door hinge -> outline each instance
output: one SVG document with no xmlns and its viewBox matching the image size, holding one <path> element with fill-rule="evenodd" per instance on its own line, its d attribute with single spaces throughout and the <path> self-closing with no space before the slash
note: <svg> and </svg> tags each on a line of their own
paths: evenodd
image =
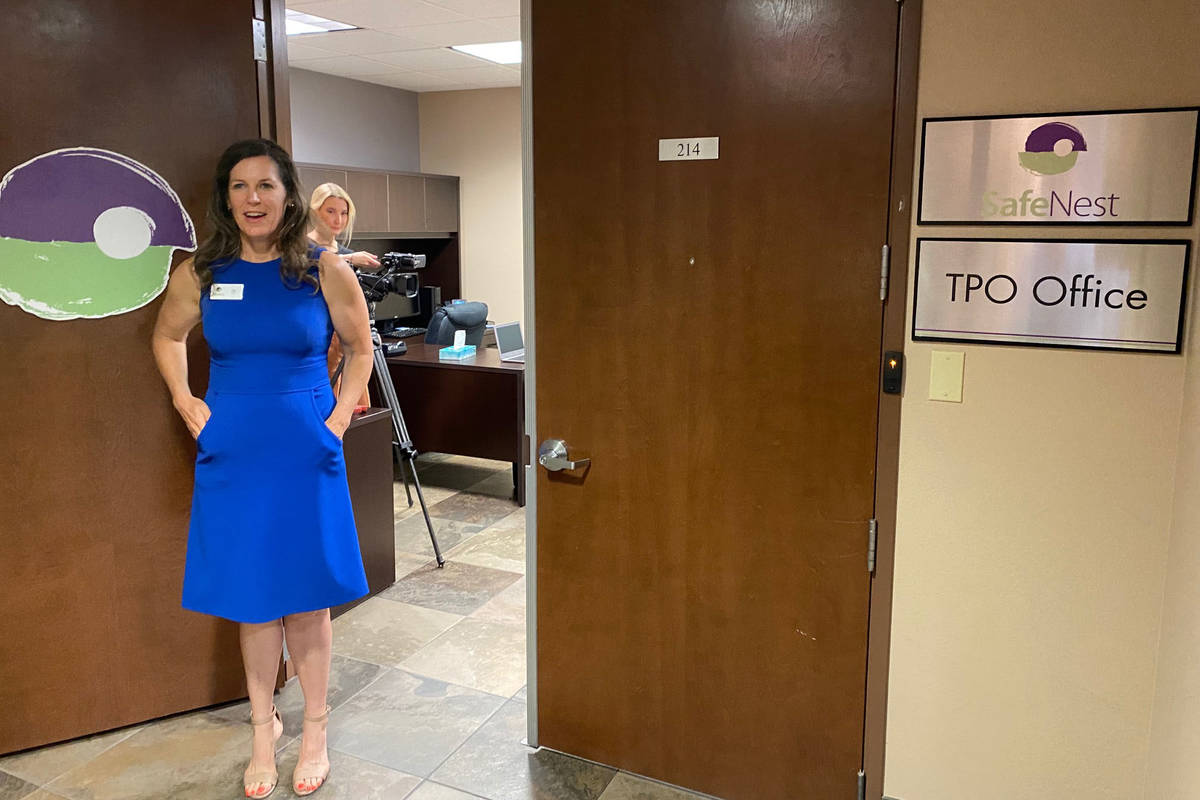
<svg viewBox="0 0 1200 800">
<path fill-rule="evenodd" d="M 890 269 L 890 246 L 885 243 L 882 247 L 881 260 L 880 283 L 880 298 L 881 302 L 887 300 Z"/>
<path fill-rule="evenodd" d="M 868 550 L 867 554 L 868 570 L 870 574 L 874 574 L 876 562 L 877 536 L 877 520 L 873 518 L 868 523 Z"/>
<path fill-rule="evenodd" d="M 866 792 L 866 786 L 865 771 L 860 769 L 858 772 L 857 795 L 857 800 L 865 800 Z"/>
<path fill-rule="evenodd" d="M 253 56 L 255 61 L 262 62 L 267 62 L 267 43 L 266 24 L 264 20 L 252 18 L 252 27 Z"/>
</svg>

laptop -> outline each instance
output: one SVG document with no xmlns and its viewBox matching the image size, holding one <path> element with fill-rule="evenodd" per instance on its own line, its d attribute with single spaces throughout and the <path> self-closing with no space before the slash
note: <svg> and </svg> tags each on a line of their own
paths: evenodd
<svg viewBox="0 0 1200 800">
<path fill-rule="evenodd" d="M 501 362 L 525 363 L 525 351 L 519 321 L 494 325 L 494 333 Z"/>
</svg>

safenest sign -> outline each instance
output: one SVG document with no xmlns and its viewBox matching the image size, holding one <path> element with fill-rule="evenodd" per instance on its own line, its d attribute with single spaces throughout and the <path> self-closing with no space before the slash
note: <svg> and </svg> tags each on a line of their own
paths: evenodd
<svg viewBox="0 0 1200 800">
<path fill-rule="evenodd" d="M 1191 224 L 1200 115 L 1198 107 L 1173 109 L 1088 112 L 1023 116 L 1002 116 L 924 119 L 922 129 L 922 155 L 918 222 L 924 224 L 1001 224 L 1070 225 Z"/>
<path fill-rule="evenodd" d="M 1119 240 L 1109 241 L 918 238 L 912 335 L 915 340 L 936 340 L 1176 353 L 1180 350 L 1190 251 L 1189 240 Z"/>
</svg>

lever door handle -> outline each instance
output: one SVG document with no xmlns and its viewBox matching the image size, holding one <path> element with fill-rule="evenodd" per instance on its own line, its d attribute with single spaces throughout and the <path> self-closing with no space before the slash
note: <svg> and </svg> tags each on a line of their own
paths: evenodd
<svg viewBox="0 0 1200 800">
<path fill-rule="evenodd" d="M 538 457 L 538 463 L 551 472 L 556 472 L 566 470 L 575 470 L 585 467 L 591 463 L 590 457 L 574 460 L 567 459 L 568 451 L 565 442 L 560 439 L 547 439 L 539 446 Z"/>
</svg>

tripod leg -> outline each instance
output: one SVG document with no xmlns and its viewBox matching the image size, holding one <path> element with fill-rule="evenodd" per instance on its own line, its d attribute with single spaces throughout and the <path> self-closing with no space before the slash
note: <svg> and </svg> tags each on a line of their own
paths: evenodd
<svg viewBox="0 0 1200 800">
<path fill-rule="evenodd" d="M 405 458 L 402 450 L 397 445 L 394 449 L 394 455 L 396 460 L 400 467 L 400 473 L 405 490 L 407 499 L 407 505 L 411 508 L 413 504 L 412 494 L 410 488 L 408 479 L 404 467 Z"/>
<path fill-rule="evenodd" d="M 422 493 L 413 458 L 411 456 L 406 459 L 408 465 L 412 472 L 413 483 L 419 500 L 435 554 L 438 568 L 442 568 L 445 562 L 440 550 L 439 544 L 433 528 L 430 516 Z"/>
<path fill-rule="evenodd" d="M 412 503 L 407 480 L 404 476 L 404 463 L 407 462 L 430 536 L 439 569 L 445 565 L 421 489 L 414 462 L 417 453 L 407 429 L 383 351 L 382 342 L 377 331 L 372 329 L 374 372 L 385 403 L 392 413 L 394 444 L 397 452 L 401 454 L 401 470 L 410 507 Z"/>
</svg>

